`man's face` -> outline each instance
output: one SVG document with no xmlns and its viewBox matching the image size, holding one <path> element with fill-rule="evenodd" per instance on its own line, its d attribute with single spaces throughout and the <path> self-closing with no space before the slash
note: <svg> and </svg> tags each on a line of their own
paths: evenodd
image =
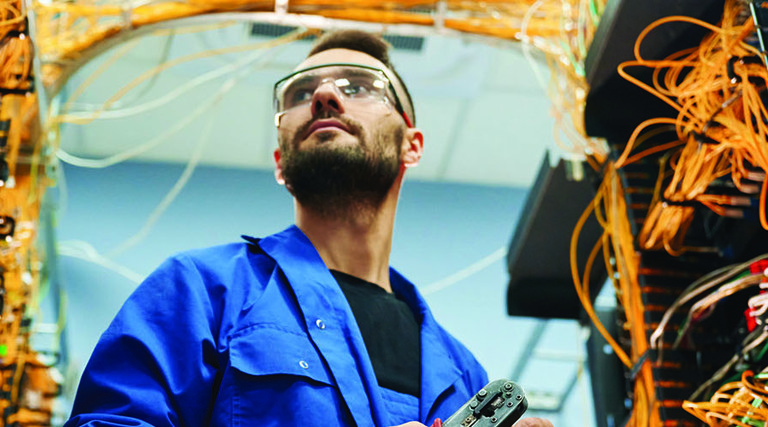
<svg viewBox="0 0 768 427">
<path fill-rule="evenodd" d="M 321 68 L 317 70 L 322 82 L 313 91 L 299 94 L 307 101 L 283 112 L 278 129 L 279 152 L 278 169 L 287 187 L 302 205 L 326 213 L 338 214 L 340 210 L 361 207 L 375 207 L 381 203 L 395 181 L 401 169 L 401 157 L 406 129 L 405 121 L 390 102 L 361 102 L 342 94 L 339 87 L 322 74 L 327 71 Z M 298 70 L 325 64 L 348 63 L 364 65 L 388 71 L 378 60 L 363 53 L 344 49 L 331 49 L 312 56 L 298 66 Z"/>
</svg>

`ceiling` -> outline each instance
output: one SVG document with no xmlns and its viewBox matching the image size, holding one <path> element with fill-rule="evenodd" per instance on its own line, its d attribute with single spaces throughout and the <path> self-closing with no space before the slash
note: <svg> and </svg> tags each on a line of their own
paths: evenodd
<svg viewBox="0 0 768 427">
<path fill-rule="evenodd" d="M 298 41 L 273 48 L 211 56 L 191 61 L 180 61 L 187 55 L 204 56 L 213 49 L 274 41 L 270 37 L 254 36 L 251 23 L 232 23 L 225 27 L 200 32 L 187 30 L 161 31 L 123 43 L 90 62 L 71 79 L 59 95 L 60 109 L 79 119 L 91 115 L 131 82 L 144 75 L 145 79 L 110 105 L 97 119 L 85 124 L 65 124 L 62 128 L 60 146 L 68 154 L 88 158 L 101 158 L 131 151 L 142 151 L 131 158 L 138 160 L 186 163 L 190 161 L 219 166 L 272 169 L 272 151 L 276 145 L 271 99 L 271 85 L 301 61 L 310 49 L 311 41 Z M 546 148 L 552 148 L 554 119 L 549 115 L 550 103 L 517 43 L 482 40 L 470 37 L 427 35 L 419 50 L 395 49 L 392 55 L 394 64 L 408 85 L 416 105 L 418 125 L 425 133 L 425 154 L 420 166 L 409 172 L 411 179 L 527 187 L 535 176 Z M 84 82 L 88 88 L 72 100 Z M 167 67 L 161 73 L 151 72 L 157 66 Z"/>
</svg>

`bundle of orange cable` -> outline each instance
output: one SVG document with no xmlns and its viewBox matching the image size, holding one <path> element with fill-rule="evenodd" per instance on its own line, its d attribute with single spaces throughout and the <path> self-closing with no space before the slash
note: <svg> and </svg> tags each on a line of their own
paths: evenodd
<svg viewBox="0 0 768 427">
<path fill-rule="evenodd" d="M 114 2 L 72 1 L 57 0 L 50 2 L 32 2 L 36 25 L 35 42 L 43 64 L 41 77 L 45 86 L 55 93 L 72 72 L 72 64 L 80 65 L 95 54 L 102 42 L 128 35 L 135 29 L 189 17 L 230 13 L 228 19 L 236 20 L 238 14 L 249 12 L 274 12 L 281 10 L 278 1 L 252 0 L 211 0 Z M 563 22 L 571 22 L 572 15 L 583 9 L 585 5 L 603 4 L 605 0 L 493 0 L 480 3 L 466 0 L 395 0 L 384 2 L 372 0 L 292 0 L 285 3 L 281 13 L 296 15 L 316 15 L 334 19 L 387 24 L 405 24 L 430 27 L 510 40 L 519 40 L 526 15 L 533 4 L 537 3 L 536 13 L 527 17 L 526 34 L 556 38 L 564 34 Z M 579 29 L 577 24 L 569 24 L 572 29 Z"/>
<path fill-rule="evenodd" d="M 43 262 L 37 246 L 41 197 L 48 183 L 41 173 L 43 167 L 40 124 L 37 98 L 33 81 L 33 44 L 27 32 L 27 19 L 20 1 L 0 1 L 0 107 L 0 226 L 0 360 L 2 388 L 5 397 L 0 400 L 0 407 L 3 411 L 0 424 L 37 425 L 49 424 L 53 407 L 53 399 L 59 387 L 53 378 L 50 367 L 41 361 L 38 354 L 31 346 L 30 314 L 38 305 Z"/>
<path fill-rule="evenodd" d="M 764 373 L 756 375 L 751 370 L 747 370 L 742 373 L 740 381 L 729 382 L 721 386 L 714 394 L 709 401 L 701 402 L 684 401 L 683 408 L 710 426 L 717 427 L 722 427 L 734 425 L 745 427 L 752 427 L 758 425 L 766 425 L 768 418 L 768 375 Z"/>
<path fill-rule="evenodd" d="M 618 70 L 623 77 L 651 93 L 679 111 L 675 118 L 656 118 L 647 120 L 636 128 L 617 163 L 618 168 L 654 153 L 674 150 L 670 157 L 671 179 L 650 210 L 638 239 L 643 249 L 665 249 L 674 255 L 693 248 L 684 247 L 682 241 L 695 211 L 690 202 L 697 202 L 722 215 L 730 205 L 742 203 L 744 199 L 705 194 L 713 181 L 729 174 L 737 187 L 745 189 L 745 177 L 755 175 L 748 168 L 754 166 L 768 171 L 768 150 L 765 143 L 768 132 L 768 114 L 760 98 L 768 82 L 768 72 L 757 48 L 745 42 L 755 31 L 753 22 L 744 11 L 744 3 L 737 0 L 728 0 L 720 27 L 690 18 L 675 16 L 657 20 L 642 32 L 635 44 L 635 60 L 622 63 Z M 674 22 L 684 22 L 699 25 L 713 31 L 697 48 L 684 50 L 662 60 L 648 60 L 639 55 L 644 37 L 654 29 Z M 660 125 L 674 128 L 676 138 L 668 142 L 634 153 L 647 133 L 656 131 Z M 652 84 L 645 83 L 628 74 L 627 67 L 648 66 L 654 70 Z M 760 198 L 760 222 L 768 230 L 765 212 L 765 174 L 761 174 L 763 186 Z"/>
<path fill-rule="evenodd" d="M 572 236 L 570 258 L 572 275 L 576 288 L 577 294 L 589 317 L 628 370 L 637 370 L 637 376 L 634 383 L 633 406 L 629 426 L 660 426 L 661 422 L 658 407 L 669 402 L 660 402 L 656 399 L 651 360 L 642 358 L 648 348 L 645 329 L 644 309 L 637 280 L 638 276 L 639 260 L 634 248 L 633 238 L 627 214 L 626 200 L 620 178 L 614 165 L 609 163 L 606 166 L 603 180 L 592 203 L 588 206 L 577 223 Z M 629 332 L 631 343 L 628 354 L 607 331 L 597 317 L 589 297 L 589 274 L 595 259 L 601 252 L 608 270 L 608 277 L 612 280 L 617 299 L 626 319 L 624 329 Z M 580 233 L 588 217 L 594 214 L 603 229 L 603 234 L 595 244 L 582 273 L 578 270 L 576 253 Z"/>
</svg>

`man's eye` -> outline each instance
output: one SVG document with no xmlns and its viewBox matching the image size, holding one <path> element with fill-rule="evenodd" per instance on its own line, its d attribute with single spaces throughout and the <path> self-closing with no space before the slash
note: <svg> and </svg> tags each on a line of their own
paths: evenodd
<svg viewBox="0 0 768 427">
<path fill-rule="evenodd" d="M 371 91 L 366 85 L 352 83 L 342 88 L 342 89 L 346 95 L 356 97 L 369 95 Z"/>
<path fill-rule="evenodd" d="M 296 105 L 301 104 L 307 102 L 311 99 L 313 95 L 313 91 L 303 88 L 299 88 L 291 92 L 288 100 L 291 105 Z"/>
</svg>

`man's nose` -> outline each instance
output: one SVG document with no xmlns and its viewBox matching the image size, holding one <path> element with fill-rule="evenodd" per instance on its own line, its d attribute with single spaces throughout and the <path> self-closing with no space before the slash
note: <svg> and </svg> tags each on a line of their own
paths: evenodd
<svg viewBox="0 0 768 427">
<path fill-rule="evenodd" d="M 311 112 L 313 116 L 318 114 L 326 110 L 331 110 L 341 114 L 345 112 L 341 95 L 335 85 L 329 82 L 326 82 L 318 87 L 313 94 L 311 108 Z"/>
</svg>

